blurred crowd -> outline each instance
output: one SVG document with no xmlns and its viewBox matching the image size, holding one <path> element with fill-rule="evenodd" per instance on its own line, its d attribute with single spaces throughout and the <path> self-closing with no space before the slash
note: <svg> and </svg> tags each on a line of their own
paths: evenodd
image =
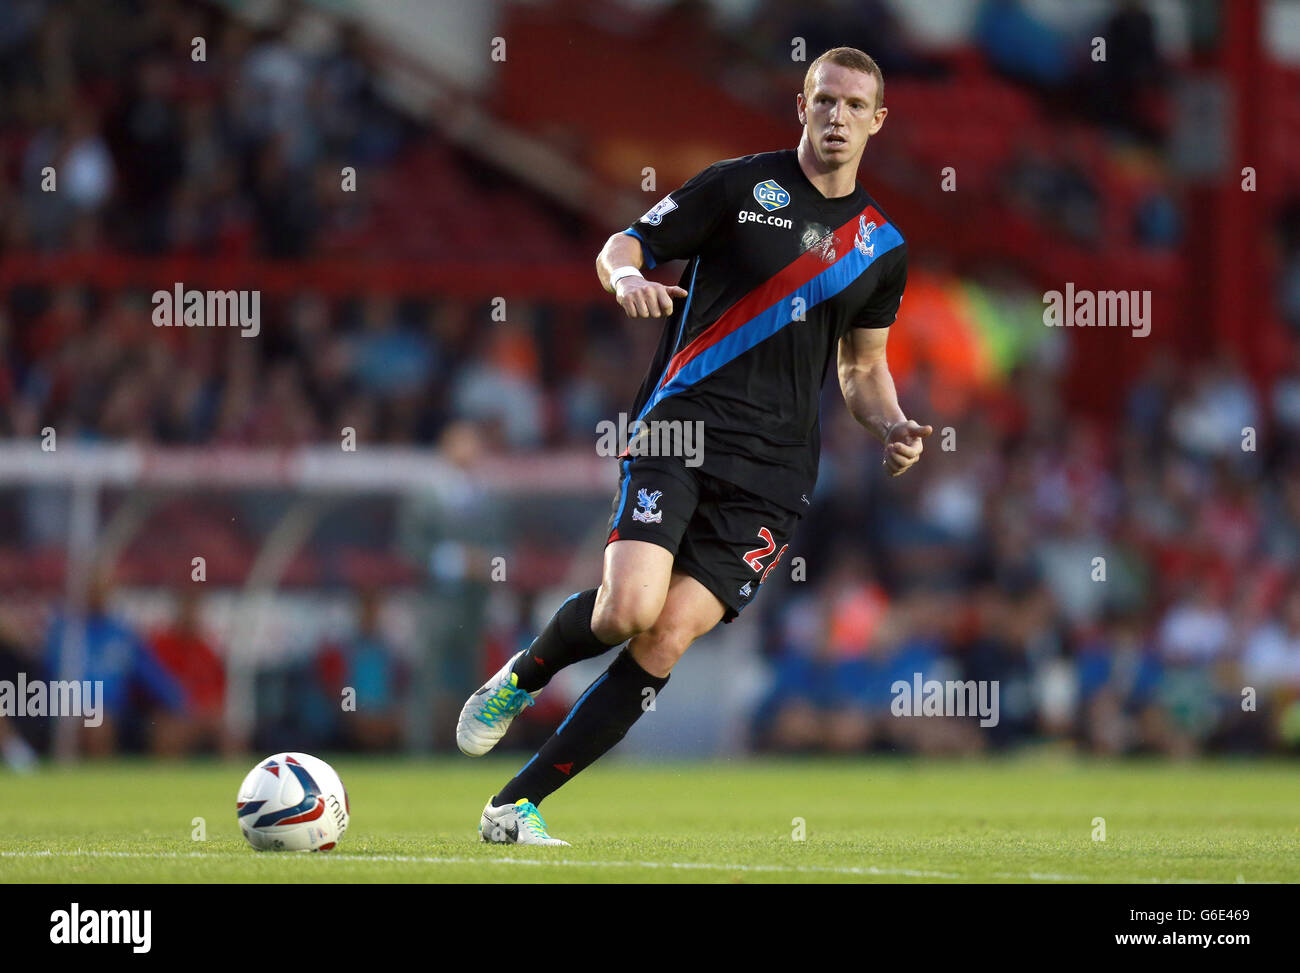
<svg viewBox="0 0 1300 973">
<path fill-rule="evenodd" d="M 315 252 L 321 243 L 357 222 L 365 194 L 338 192 L 342 167 L 386 164 L 403 145 L 408 126 L 374 90 L 373 54 L 361 33 L 347 30 L 315 50 L 288 41 L 281 22 L 256 29 L 208 4 L 155 0 L 23 0 L 4 5 L 0 28 L 0 250 L 293 257 Z"/>
<path fill-rule="evenodd" d="M 352 426 L 359 442 L 433 444 L 452 418 L 469 418 L 487 426 L 492 442 L 525 450 L 580 442 L 624 395 L 625 368 L 640 369 L 652 352 L 656 335 L 618 323 L 604 303 L 585 306 L 512 302 L 507 322 L 492 322 L 489 304 L 454 300 L 405 300 L 383 293 L 333 300 L 308 292 L 291 299 L 263 301 L 261 335 L 253 341 L 230 329 L 141 329 L 150 309 L 145 294 L 70 287 L 17 287 L 9 302 L 0 304 L 0 436 L 29 438 L 52 426 L 63 441 L 123 441 L 163 445 L 209 444 L 289 447 L 338 438 L 340 428 Z"/>
<path fill-rule="evenodd" d="M 754 724 L 759 745 L 781 750 L 895 747 L 968 750 L 1038 740 L 1062 740 L 1101 753 L 1151 752 L 1182 756 L 1203 750 L 1293 748 L 1300 743 L 1300 427 L 1292 400 L 1300 385 L 1300 341 L 1293 366 L 1271 389 L 1257 391 L 1226 350 L 1215 361 L 1181 366 L 1159 357 L 1125 396 L 1123 422 L 1105 428 L 1065 411 L 1050 370 L 1024 366 L 972 414 L 933 418 L 922 386 L 902 389 L 909 413 L 955 431 L 950 453 L 932 438 L 909 483 L 881 478 L 875 449 L 862 449 L 860 432 L 828 403 L 829 446 L 819 497 L 798 545 L 821 584 L 784 583 L 784 597 L 764 605 L 768 653 L 779 679 Z M 918 673 L 935 680 L 998 680 L 1002 717 L 996 728 L 976 731 L 975 722 L 890 718 L 891 685 Z"/>
<path fill-rule="evenodd" d="M 227 646 L 219 645 L 201 621 L 199 586 L 176 590 L 168 622 L 151 626 L 134 622 L 117 601 L 111 575 L 102 571 L 92 580 L 84 610 L 78 617 L 58 606 L 52 609 L 44 632 L 36 638 L 16 619 L 0 615 L 0 680 L 15 688 L 39 682 L 88 681 L 102 685 L 101 709 L 94 721 L 75 720 L 78 752 L 98 758 L 122 752 L 145 752 L 158 757 L 242 753 L 246 748 L 275 749 L 277 740 L 291 736 L 307 749 L 395 750 L 402 741 L 402 709 L 410 673 L 377 625 L 381 595 L 364 589 L 355 596 L 355 633 L 325 638 L 306 655 L 280 664 L 259 667 L 254 684 L 256 722 L 250 731 L 234 731 L 226 720 Z M 52 713 L 0 713 L 0 760 L 19 770 L 31 768 L 39 753 L 56 747 Z"/>
<path fill-rule="evenodd" d="M 1196 364 L 1155 355 L 1139 381 L 1125 390 L 1121 421 L 1104 426 L 1065 408 L 1058 363 L 1050 352 L 1024 361 L 961 414 L 945 415 L 930 402 L 931 376 L 919 369 L 899 381 L 904 409 L 937 427 L 921 464 L 897 481 L 882 477 L 874 441 L 852 421 L 831 382 L 824 405 L 822 472 L 814 501 L 790 551 L 804 563 L 802 579 L 776 574 L 756 612 L 774 684 L 754 720 L 755 746 L 783 750 L 892 748 L 965 749 L 1059 739 L 1096 752 L 1190 753 L 1206 749 L 1265 749 L 1300 745 L 1300 344 L 1289 367 L 1270 388 L 1256 388 L 1228 350 Z M 593 449 L 596 422 L 625 410 L 650 332 L 593 311 L 613 341 L 590 364 L 567 372 L 539 368 L 553 334 L 539 318 L 502 330 L 487 347 L 454 361 L 439 409 L 452 425 L 430 418 L 429 435 L 473 432 L 477 451 Z M 337 687 L 368 684 L 387 709 L 404 677 L 401 665 L 363 634 L 353 646 L 327 646 L 292 670 L 268 674 L 262 712 L 298 722 L 299 731 L 337 742 Z M 171 680 L 184 683 L 196 734 L 220 703 L 220 669 L 192 635 L 183 604 L 171 635 L 153 637 L 89 623 L 94 637 L 147 646 L 158 664 L 130 663 L 146 695 L 165 708 L 177 706 Z M 926 678 L 999 681 L 1002 718 L 993 730 L 975 730 L 973 722 L 890 718 L 890 685 L 919 671 Z M 394 746 L 400 737 L 397 716 L 354 737 L 357 745 Z M 413 345 L 429 339 L 417 325 L 391 325 Z M 530 634 L 524 598 L 510 646 Z M 46 658 L 57 661 L 56 618 Z M 394 441 L 421 442 L 387 425 Z M 299 689 L 317 686 L 316 704 Z M 167 746 L 187 739 L 166 731 Z"/>
<path fill-rule="evenodd" d="M 1158 120 L 1150 114 L 1149 96 L 1164 87 L 1170 72 L 1157 42 L 1157 23 L 1144 0 L 1119 0 L 1114 5 L 1065 7 L 1066 15 L 1049 19 L 1024 0 L 976 0 L 952 16 L 968 23 L 968 41 L 995 73 L 1034 91 L 1055 107 L 1110 127 L 1115 133 L 1154 143 L 1160 136 Z M 897 6 L 884 0 L 807 0 L 796 5 L 777 0 L 735 4 L 714 0 L 680 0 L 666 4 L 650 29 L 656 32 L 656 41 L 699 51 L 699 60 L 709 60 L 712 41 L 727 42 L 731 58 L 742 64 L 785 68 L 790 62 L 793 39 L 802 39 L 808 51 L 819 52 L 845 44 L 871 52 L 886 78 L 944 79 L 952 70 L 951 60 L 931 54 L 911 36 Z M 1106 37 L 1105 59 L 1093 61 L 1093 37 Z M 1193 29 L 1193 43 L 1201 41 Z"/>
</svg>

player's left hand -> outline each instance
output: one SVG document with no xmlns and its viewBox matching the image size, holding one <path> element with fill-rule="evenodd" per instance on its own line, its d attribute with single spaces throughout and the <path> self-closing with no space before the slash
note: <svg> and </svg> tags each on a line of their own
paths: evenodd
<svg viewBox="0 0 1300 973">
<path fill-rule="evenodd" d="M 891 427 L 888 440 L 885 444 L 883 464 L 892 476 L 896 477 L 904 472 L 918 460 L 923 450 L 923 439 L 934 432 L 931 425 L 922 425 L 912 420 L 897 422 Z"/>
</svg>

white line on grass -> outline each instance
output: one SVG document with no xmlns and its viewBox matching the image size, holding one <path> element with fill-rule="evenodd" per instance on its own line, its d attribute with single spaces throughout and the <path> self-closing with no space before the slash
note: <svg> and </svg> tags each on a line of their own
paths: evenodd
<svg viewBox="0 0 1300 973">
<path fill-rule="evenodd" d="M 437 856 L 360 855 L 329 853 L 316 856 L 323 860 L 366 863 L 371 862 L 428 864 L 489 864 L 538 866 L 669 869 L 756 872 L 795 872 L 930 878 L 961 878 L 958 874 L 935 871 L 847 866 L 754 865 L 683 862 L 548 860 L 542 859 L 441 857 Z M 249 860 L 245 854 L 192 852 L 188 853 L 159 852 L 61 851 L 0 851 L 0 858 L 81 857 L 140 859 L 184 859 Z"/>
<path fill-rule="evenodd" d="M 1028 879 L 1032 881 L 1075 883 L 1097 881 L 1089 876 L 1064 875 L 1032 872 L 1020 873 L 999 872 L 992 875 L 993 878 L 1019 879 Z M 1122 881 L 1132 884 L 1232 884 L 1209 879 L 1165 878 L 1130 878 Z"/>
<path fill-rule="evenodd" d="M 320 860 L 366 863 L 376 862 L 453 865 L 457 864 L 662 869 L 774 873 L 798 873 L 962 879 L 967 877 L 960 873 L 870 866 L 751 865 L 689 862 L 609 861 L 590 861 L 558 859 L 483 858 L 388 855 L 366 855 L 327 853 L 315 857 Z M 74 850 L 64 851 L 45 850 L 41 851 L 0 851 L 0 858 L 90 857 L 95 858 L 248 860 L 248 855 L 240 853 L 178 852 L 129 852 Z M 1093 877 L 1028 872 L 1024 873 L 1001 872 L 992 874 L 994 878 L 1050 882 L 1091 882 L 1100 880 Z M 1119 881 L 1136 884 L 1227 884 L 1208 879 L 1160 878 L 1133 878 Z"/>
</svg>

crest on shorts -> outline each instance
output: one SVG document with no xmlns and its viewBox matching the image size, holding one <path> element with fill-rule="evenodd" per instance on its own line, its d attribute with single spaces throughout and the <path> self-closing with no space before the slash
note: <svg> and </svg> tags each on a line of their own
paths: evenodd
<svg viewBox="0 0 1300 973">
<path fill-rule="evenodd" d="M 658 490 L 652 491 L 645 489 L 639 489 L 637 497 L 637 507 L 632 514 L 633 520 L 644 523 L 662 523 L 662 511 L 656 509 L 658 501 L 662 496 L 662 491 Z"/>
<path fill-rule="evenodd" d="M 751 581 L 747 581 L 739 590 L 739 595 L 743 598 L 749 598 L 753 593 Z"/>
</svg>

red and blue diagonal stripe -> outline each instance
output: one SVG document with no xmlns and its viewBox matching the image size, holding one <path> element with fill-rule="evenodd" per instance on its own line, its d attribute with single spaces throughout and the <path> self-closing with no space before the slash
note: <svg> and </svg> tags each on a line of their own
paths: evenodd
<svg viewBox="0 0 1300 973">
<path fill-rule="evenodd" d="M 853 283 L 874 261 L 903 243 L 902 235 L 874 207 L 870 206 L 834 231 L 836 260 L 828 266 L 820 255 L 822 247 L 810 248 L 787 266 L 734 303 L 719 318 L 672 358 L 637 419 L 643 419 L 659 402 L 695 384 L 792 323 L 794 298 L 802 297 L 808 310 L 836 295 Z M 872 253 L 869 257 L 853 245 L 861 217 L 877 224 L 871 235 Z"/>
</svg>

